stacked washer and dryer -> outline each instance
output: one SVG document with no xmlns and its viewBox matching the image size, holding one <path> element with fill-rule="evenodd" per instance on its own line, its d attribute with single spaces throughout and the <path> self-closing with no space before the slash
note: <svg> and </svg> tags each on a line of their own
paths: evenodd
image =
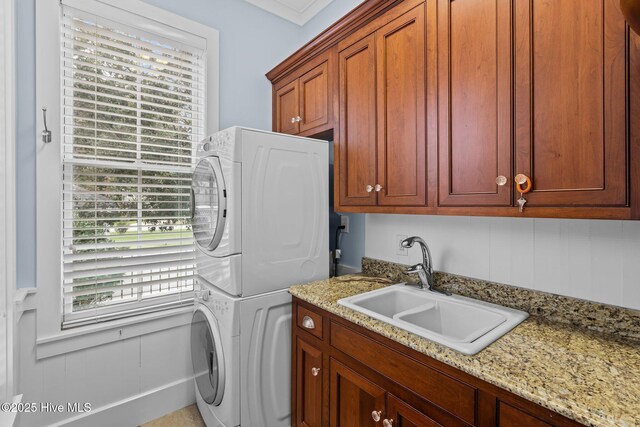
<svg viewBox="0 0 640 427">
<path fill-rule="evenodd" d="M 291 299 L 286 289 L 293 284 L 325 279 L 329 274 L 328 219 L 328 142 L 237 127 L 233 127 L 209 136 L 198 145 L 198 160 L 192 180 L 192 225 L 196 249 L 196 300 L 191 328 L 191 351 L 195 377 L 197 405 L 208 427 L 290 426 Z"/>
</svg>

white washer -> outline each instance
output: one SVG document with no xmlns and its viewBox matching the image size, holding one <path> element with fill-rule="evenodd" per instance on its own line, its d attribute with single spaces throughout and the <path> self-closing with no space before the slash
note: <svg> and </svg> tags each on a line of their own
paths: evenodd
<svg viewBox="0 0 640 427">
<path fill-rule="evenodd" d="M 290 384 L 291 296 L 284 290 L 248 298 L 233 297 L 205 284 L 199 284 L 200 290 L 196 292 L 196 303 L 191 328 L 191 351 L 196 383 L 196 401 L 207 427 L 279 427 L 290 426 Z"/>
<path fill-rule="evenodd" d="M 198 275 L 214 286 L 232 295 L 250 296 L 285 288 L 293 284 L 328 278 L 329 273 L 328 224 L 328 142 L 238 127 L 232 127 L 204 139 L 198 146 L 198 161 L 192 180 L 192 219 L 194 236 L 196 243 L 196 269 Z"/>
</svg>

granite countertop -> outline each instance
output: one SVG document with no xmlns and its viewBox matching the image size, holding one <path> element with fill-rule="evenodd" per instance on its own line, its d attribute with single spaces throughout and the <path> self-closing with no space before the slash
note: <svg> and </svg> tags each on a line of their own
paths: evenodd
<svg viewBox="0 0 640 427">
<path fill-rule="evenodd" d="M 568 325 L 550 322 L 535 316 L 530 317 L 517 327 L 476 355 L 468 356 L 398 328 L 337 304 L 339 299 L 388 286 L 390 281 L 379 278 L 351 275 L 291 287 L 289 291 L 294 296 L 474 376 L 581 423 L 591 426 L 640 426 L 640 345 L 636 341 L 619 339 L 612 335 L 591 332 Z"/>
</svg>

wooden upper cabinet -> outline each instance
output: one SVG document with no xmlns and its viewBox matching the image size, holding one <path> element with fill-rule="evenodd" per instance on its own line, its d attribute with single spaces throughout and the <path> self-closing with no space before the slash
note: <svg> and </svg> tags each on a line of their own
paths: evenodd
<svg viewBox="0 0 640 427">
<path fill-rule="evenodd" d="M 385 416 L 385 390 L 366 379 L 333 358 L 330 361 L 330 427 L 377 427 L 381 425 L 381 421 Z M 373 418 L 374 411 L 378 413 L 378 422 Z"/>
<path fill-rule="evenodd" d="M 488 206 L 509 206 L 511 202 L 511 185 L 498 186 L 495 180 L 499 176 L 511 177 L 511 17 L 510 2 L 501 0 L 438 0 L 439 65 L 439 205 L 444 206 L 475 205 Z"/>
<path fill-rule="evenodd" d="M 533 181 L 533 191 L 526 196 L 528 206 L 623 206 L 627 204 L 627 170 L 626 83 L 626 28 L 618 0 L 515 0 L 514 26 L 515 32 L 514 62 L 515 66 L 515 173 L 524 173 Z"/>
<path fill-rule="evenodd" d="M 302 76 L 299 80 L 300 100 L 300 132 L 304 132 L 317 127 L 327 124 L 329 120 L 328 69 L 327 61 L 323 63 Z"/>
<path fill-rule="evenodd" d="M 340 108 L 339 157 L 335 160 L 338 166 L 339 192 L 340 205 L 375 205 L 377 201 L 376 193 L 373 189 L 376 184 L 376 97 L 375 36 L 372 34 L 339 52 L 339 86 Z"/>
<path fill-rule="evenodd" d="M 426 201 L 426 132 L 425 128 L 426 114 L 426 95 L 425 91 L 426 75 L 425 51 L 426 47 L 425 9 L 424 5 L 420 5 L 376 31 L 377 113 L 377 184 L 382 187 L 378 193 L 378 205 L 424 205 Z"/>
<path fill-rule="evenodd" d="M 367 0 L 267 74 L 274 84 L 274 131 L 311 136 L 333 130 L 336 210 L 352 212 L 576 218 L 640 219 L 640 173 L 632 167 L 640 154 L 640 96 L 640 39 L 629 32 L 617 0 Z M 519 193 L 514 182 L 517 174 L 524 174 L 533 182 L 523 212 L 518 211 Z"/>
<path fill-rule="evenodd" d="M 298 80 L 295 80 L 277 90 L 275 94 L 276 101 L 276 120 L 277 126 L 275 130 L 282 133 L 295 134 L 299 133 L 300 126 L 296 119 L 298 115 L 298 109 L 299 89 Z"/>
<path fill-rule="evenodd" d="M 341 205 L 384 205 L 393 206 L 412 205 L 422 206 L 426 204 L 427 187 L 426 120 L 426 31 L 424 2 L 410 1 L 371 22 L 363 29 L 339 44 L 340 114 L 339 155 L 338 164 L 340 187 L 339 200 Z"/>
<path fill-rule="evenodd" d="M 332 70 L 334 50 L 330 50 L 305 64 L 288 77 L 274 86 L 274 117 L 273 130 L 280 133 L 311 135 L 333 128 L 333 107 L 332 103 L 335 77 L 332 78 Z"/>
</svg>

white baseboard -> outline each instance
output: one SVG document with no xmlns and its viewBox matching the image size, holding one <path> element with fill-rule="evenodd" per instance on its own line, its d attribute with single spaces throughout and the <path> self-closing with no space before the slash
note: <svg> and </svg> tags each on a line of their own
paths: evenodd
<svg viewBox="0 0 640 427">
<path fill-rule="evenodd" d="M 134 427 L 195 403 L 195 389 L 193 377 L 189 377 L 165 385 L 114 403 L 97 408 L 92 408 L 91 412 L 84 413 L 48 426 L 50 427 L 111 427 L 115 426 Z"/>
</svg>

